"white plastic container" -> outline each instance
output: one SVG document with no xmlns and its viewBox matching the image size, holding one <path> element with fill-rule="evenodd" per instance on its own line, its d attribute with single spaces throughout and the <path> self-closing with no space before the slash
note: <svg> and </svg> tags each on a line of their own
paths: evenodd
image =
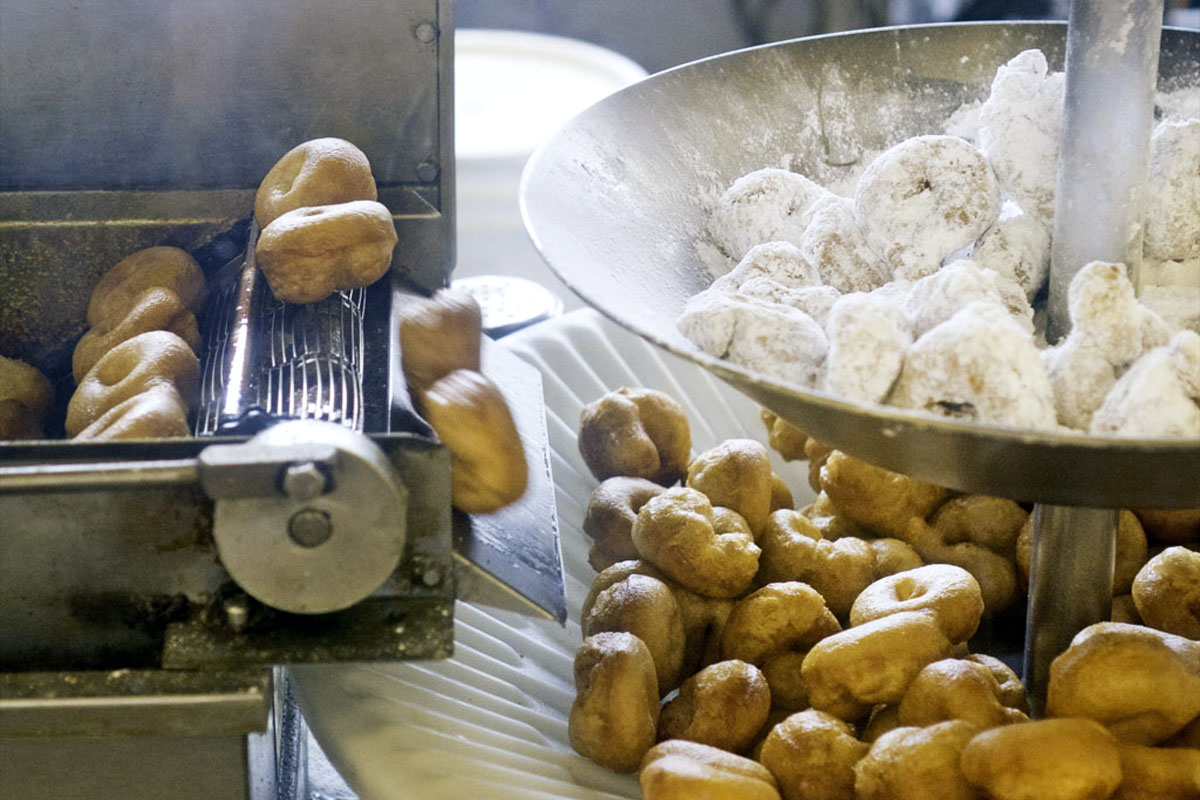
<svg viewBox="0 0 1200 800">
<path fill-rule="evenodd" d="M 524 165 L 537 146 L 577 113 L 610 94 L 646 76 L 646 71 L 628 58 L 603 47 L 568 38 L 518 31 L 461 29 L 455 32 L 455 136 L 457 179 L 457 279 L 483 275 L 515 276 L 536 282 L 562 298 L 568 309 L 582 305 L 546 266 L 528 238 L 519 213 L 519 182 Z"/>
</svg>

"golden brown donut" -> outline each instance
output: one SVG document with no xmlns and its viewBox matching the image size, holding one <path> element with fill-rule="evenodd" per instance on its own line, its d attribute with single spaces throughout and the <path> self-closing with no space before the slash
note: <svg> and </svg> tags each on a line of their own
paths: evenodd
<svg viewBox="0 0 1200 800">
<path fill-rule="evenodd" d="M 705 494 L 713 505 L 732 509 L 742 516 L 756 536 L 761 532 L 771 511 L 772 482 L 773 474 L 767 449 L 759 442 L 749 439 L 729 439 L 698 455 L 687 467 L 686 485 Z"/>
<path fill-rule="evenodd" d="M 602 481 L 590 495 L 582 526 L 583 531 L 593 539 L 596 548 L 602 553 L 615 561 L 637 559 L 639 555 L 632 539 L 632 529 L 638 513 L 648 500 L 665 490 L 661 485 L 643 478 L 616 476 Z"/>
<path fill-rule="evenodd" d="M 1001 703 L 1007 707 L 1029 714 L 1030 708 L 1025 688 L 1019 676 L 1005 663 L 994 656 L 983 653 L 967 653 L 956 657 L 982 666 L 990 672 L 999 689 L 998 697 Z"/>
<path fill-rule="evenodd" d="M 807 686 L 812 707 L 849 721 L 864 719 L 874 705 L 899 702 L 911 681 L 924 666 L 949 655 L 953 646 L 932 614 L 925 611 L 903 611 L 868 621 L 822 639 L 810 649 L 802 664 L 802 676 Z"/>
<path fill-rule="evenodd" d="M 825 493 L 821 490 L 812 503 L 800 510 L 809 519 L 821 534 L 822 538 L 832 540 L 848 537 L 868 539 L 876 535 L 867 528 L 854 522 L 840 512 Z"/>
<path fill-rule="evenodd" d="M 1122 782 L 1109 800 L 1193 800 L 1200 796 L 1200 749 L 1181 747 L 1156 748 L 1122 743 L 1119 747 Z"/>
<path fill-rule="evenodd" d="M 1148 538 L 1160 544 L 1186 544 L 1190 542 L 1200 541 L 1200 509 L 1151 510 L 1145 509 L 1135 511 L 1142 525 Z"/>
<path fill-rule="evenodd" d="M 745 531 L 719 527 L 720 520 L 704 493 L 685 487 L 674 487 L 652 498 L 641 507 L 632 530 L 632 539 L 640 555 L 685 587 L 710 597 L 735 597 L 749 588 L 757 571 L 760 549 Z"/>
<path fill-rule="evenodd" d="M 982 729 L 1029 720 L 1027 714 L 1004 703 L 1002 699 L 1003 689 L 989 668 L 981 664 L 963 659 L 949 658 L 928 664 L 916 675 L 906 690 L 898 706 L 898 720 L 901 725 L 922 727 L 953 719 L 962 720 Z"/>
<path fill-rule="evenodd" d="M 1200 640 L 1200 553 L 1182 546 L 1173 546 L 1164 550 L 1145 564 L 1132 583 L 1132 597 L 1139 615 L 1145 624 L 1156 629 L 1195 640 Z"/>
<path fill-rule="evenodd" d="M 644 800 L 781 800 L 774 778 L 766 768 L 757 762 L 708 745 L 682 740 L 669 740 L 657 744 L 646 753 L 641 766 L 639 781 Z"/>
<path fill-rule="evenodd" d="M 166 246 L 156 246 L 137 251 L 125 257 L 104 274 L 94 288 L 88 304 L 87 319 L 89 325 L 96 326 L 103 321 L 124 319 L 142 294 L 148 289 L 157 287 L 168 289 L 176 294 L 184 306 L 194 313 L 199 312 L 208 293 L 202 270 L 194 258 L 182 249 Z"/>
<path fill-rule="evenodd" d="M 874 466 L 839 451 L 830 452 L 821 471 L 821 487 L 838 510 L 852 521 L 869 529 L 878 535 L 907 540 L 908 522 L 913 519 L 925 519 L 948 498 L 949 493 L 946 489 L 919 481 L 904 475 Z"/>
<path fill-rule="evenodd" d="M 984 615 L 990 617 L 1000 613 L 1012 605 L 1021 596 L 1014 557 L 1002 555 L 971 541 L 948 542 L 941 531 L 923 519 L 909 519 L 907 531 L 904 538 L 927 563 L 938 563 L 960 567 L 970 573 L 977 581 L 984 604 Z"/>
<path fill-rule="evenodd" d="M 72 370 L 75 381 L 79 383 L 95 363 L 106 353 L 117 345 L 139 334 L 155 330 L 165 330 L 175 334 L 185 341 L 194 352 L 199 352 L 201 343 L 196 317 L 173 290 L 163 287 L 150 287 L 137 296 L 125 316 L 115 315 L 103 318 L 86 331 L 76 345 L 72 360 Z"/>
<path fill-rule="evenodd" d="M 1063 718 L 1040 720 L 999 727 L 978 733 L 963 749 L 960 762 L 962 770 L 968 781 L 996 800 L 1079 800 L 1083 798 L 1108 798 L 1121 782 L 1121 768 L 1117 741 L 1103 726 L 1089 719 Z"/>
<path fill-rule="evenodd" d="M 812 587 L 800 582 L 777 582 L 765 586 L 741 599 L 733 606 L 722 632 L 721 651 L 724 658 L 740 660 L 760 666 L 771 655 L 784 652 L 804 653 L 824 638 L 838 632 L 841 627 L 820 596 Z"/>
<path fill-rule="evenodd" d="M 929 517 L 930 524 L 937 529 L 942 539 L 948 543 L 969 541 L 1011 559 L 1014 553 L 1016 540 L 1023 525 L 1030 514 L 1016 502 L 1007 499 L 978 494 L 973 494 L 950 498 Z"/>
<path fill-rule="evenodd" d="M 44 437 L 43 422 L 54 398 L 53 384 L 38 368 L 19 360 L 0 356 L 0 440 L 38 439 Z"/>
<path fill-rule="evenodd" d="M 784 800 L 843 800 L 854 797 L 854 766 L 867 752 L 870 746 L 857 740 L 849 724 L 826 713 L 810 709 L 791 715 L 773 727 L 762 744 L 758 760 L 774 774 Z"/>
<path fill-rule="evenodd" d="M 482 309 L 473 295 L 457 289 L 447 288 L 438 291 L 431 297 L 410 302 L 402 307 L 399 331 L 403 372 L 410 391 L 418 395 L 444 376 L 458 369 L 481 370 Z"/>
<path fill-rule="evenodd" d="M 980 622 L 983 609 L 983 599 L 978 584 L 967 570 L 947 564 L 929 564 L 918 568 L 884 577 L 874 582 L 862 591 L 854 603 L 849 616 L 851 625 L 857 625 L 892 614 L 904 612 L 929 612 L 952 643 L 964 642 L 974 634 Z"/>
<path fill-rule="evenodd" d="M 422 405 L 428 420 L 450 452 L 452 505 L 467 513 L 480 514 L 493 512 L 517 500 L 524 494 L 528 479 L 528 469 L 523 445 L 505 398 L 497 387 L 486 376 L 471 370 L 458 370 L 441 378 L 422 395 Z"/>
<path fill-rule="evenodd" d="M 805 446 L 809 439 L 806 432 L 774 414 L 766 408 L 762 408 L 759 414 L 766 429 L 768 440 L 768 446 L 777 452 L 786 461 L 803 460 L 807 458 Z"/>
<path fill-rule="evenodd" d="M 279 159 L 262 180 L 255 196 L 254 213 L 260 228 L 265 228 L 279 216 L 298 208 L 377 199 L 377 189 L 367 157 L 358 147 L 342 139 L 328 137 L 307 141 L 296 146 Z"/>
<path fill-rule="evenodd" d="M 682 739 L 705 744 L 735 753 L 745 752 L 767 719 L 771 706 L 771 693 L 763 674 L 754 666 L 738 660 L 721 661 L 705 667 L 680 684 L 678 694 L 663 705 L 660 714 L 658 736 L 660 740 Z"/>
<path fill-rule="evenodd" d="M 872 743 L 868 752 L 854 767 L 854 796 L 859 800 L 974 800 L 977 794 L 966 778 L 960 765 L 961 754 L 978 731 L 977 727 L 962 720 L 951 720 L 924 727 L 900 727 L 884 733 Z"/>
<path fill-rule="evenodd" d="M 621 772 L 632 772 L 638 768 L 643 756 L 654 744 L 659 712 L 659 694 L 653 661 L 646 646 L 635 635 L 618 632 L 603 632 L 584 640 L 574 658 L 574 677 L 577 695 L 568 714 L 568 738 L 575 751 L 602 766 Z"/>
<path fill-rule="evenodd" d="M 759 581 L 765 583 L 780 581 L 801 581 L 810 585 L 820 593 L 833 613 L 841 620 L 846 620 L 857 595 L 875 580 L 875 560 L 871 545 L 862 539 L 846 537 L 831 541 L 822 538 L 815 525 L 799 511 L 779 510 L 770 515 L 759 540 L 761 549 Z"/>
<path fill-rule="evenodd" d="M 606 394 L 585 406 L 581 412 L 578 436 L 578 445 L 581 456 L 594 477 L 600 480 L 619 475 L 645 478 L 666 486 L 674 484 L 685 474 L 691 453 L 690 424 L 681 405 L 664 392 L 640 387 L 623 387 Z"/>
<path fill-rule="evenodd" d="M 923 560 L 912 546 L 902 540 L 889 538 L 881 538 L 867 541 L 872 550 L 873 560 L 873 571 L 876 579 L 913 569 L 924 565 Z"/>
<path fill-rule="evenodd" d="M 298 208 L 282 215 L 261 231 L 255 250 L 256 260 L 274 296 L 283 302 L 301 304 L 319 301 L 336 291 L 368 286 L 384 275 L 389 268 L 397 236 L 391 213 L 384 205 L 369 199 L 350 202 Z"/>
<path fill-rule="evenodd" d="M 664 582 L 650 576 L 633 574 L 611 585 L 597 593 L 586 617 L 581 619 L 582 634 L 586 637 L 606 631 L 619 631 L 634 634 L 646 645 L 654 662 L 660 694 L 664 695 L 679 685 L 684 654 L 685 636 L 681 612 L 672 592 Z"/>
<path fill-rule="evenodd" d="M 1076 635 L 1068 648 L 1051 663 L 1045 714 L 1058 717 L 1085 717 L 1103 724 L 1120 740 L 1134 744 L 1155 745 L 1175 735 L 1200 713 L 1200 643 L 1142 626 L 1103 622 L 1089 626 Z"/>
<path fill-rule="evenodd" d="M 114 406 L 78 434 L 75 439 L 79 441 L 91 441 L 184 437 L 192 435 L 187 416 L 187 407 L 172 383 L 158 383 Z"/>
<path fill-rule="evenodd" d="M 80 383 L 68 404 L 65 427 L 68 436 L 74 437 L 118 404 L 161 383 L 172 384 L 184 402 L 190 404 L 198 391 L 199 360 L 185 341 L 169 331 L 150 331 L 131 338 L 113 348 L 96 363 Z"/>
</svg>

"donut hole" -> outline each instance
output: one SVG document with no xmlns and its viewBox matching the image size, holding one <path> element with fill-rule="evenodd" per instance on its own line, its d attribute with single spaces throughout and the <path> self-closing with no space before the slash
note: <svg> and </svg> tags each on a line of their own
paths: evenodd
<svg viewBox="0 0 1200 800">
<path fill-rule="evenodd" d="M 927 587 L 911 578 L 905 577 L 897 580 L 895 587 L 896 598 L 901 601 L 906 601 L 919 598 L 925 595 Z"/>
</svg>

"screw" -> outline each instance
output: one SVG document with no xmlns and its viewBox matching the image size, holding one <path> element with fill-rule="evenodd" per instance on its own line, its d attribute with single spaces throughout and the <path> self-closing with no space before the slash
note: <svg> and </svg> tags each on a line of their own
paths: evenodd
<svg viewBox="0 0 1200 800">
<path fill-rule="evenodd" d="M 236 632 L 241 631 L 245 626 L 248 620 L 249 610 L 245 598 L 239 597 L 227 599 L 223 602 L 223 610 L 225 614 L 226 621 L 230 628 Z"/>
<path fill-rule="evenodd" d="M 304 462 L 288 466 L 283 476 L 282 483 L 283 491 L 287 497 L 301 502 L 311 500 L 319 496 L 325 492 L 328 486 L 328 480 L 325 474 L 318 465 L 312 462 Z"/>
<path fill-rule="evenodd" d="M 414 37 L 420 42 L 426 44 L 432 43 L 436 39 L 438 31 L 435 25 L 429 22 L 421 22 L 414 27 Z"/>
<path fill-rule="evenodd" d="M 442 578 L 440 570 L 436 567 L 428 567 L 422 574 L 421 579 L 423 584 L 427 587 L 435 587 L 441 583 Z"/>
<path fill-rule="evenodd" d="M 439 165 L 434 160 L 426 160 L 419 163 L 416 167 L 416 174 L 419 180 L 426 182 L 431 182 L 437 179 L 440 173 Z"/>
<path fill-rule="evenodd" d="M 311 548 L 319 546 L 326 542 L 331 536 L 333 531 L 330 517 L 328 513 L 315 509 L 305 509 L 295 513 L 288 522 L 288 534 L 292 541 L 301 546 Z"/>
</svg>

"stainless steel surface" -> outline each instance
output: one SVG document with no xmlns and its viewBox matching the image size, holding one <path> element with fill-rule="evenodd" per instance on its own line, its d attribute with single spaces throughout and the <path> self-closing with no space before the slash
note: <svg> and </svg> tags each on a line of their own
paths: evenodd
<svg viewBox="0 0 1200 800">
<path fill-rule="evenodd" d="M 1034 535 L 1030 569 L 1023 677 L 1034 715 L 1040 717 L 1045 703 L 1052 661 L 1068 647 L 1072 638 L 1086 626 L 1111 618 L 1112 588 L 1119 510 L 1038 505 L 1034 509 Z"/>
<path fill-rule="evenodd" d="M 1068 25 L 1064 121 L 1056 190 L 1049 287 L 1047 337 L 1055 342 L 1070 330 L 1066 291 L 1076 271 L 1095 259 L 1126 264 L 1135 287 L 1141 264 L 1149 138 L 1154 125 L 1154 103 L 1163 11 L 1163 0 L 1122 0 L 1100 3 L 1072 0 Z"/>
<path fill-rule="evenodd" d="M 675 321 L 687 300 L 711 281 L 695 251 L 711 202 L 734 178 L 765 165 L 784 165 L 825 180 L 845 173 L 835 164 L 939 126 L 961 103 L 985 96 L 996 68 L 1021 50 L 1040 46 L 1055 69 L 1062 69 L 1066 26 L 1036 23 L 949 25 L 876 30 L 793 41 L 723 55 L 657 74 L 598 103 L 567 124 L 531 158 L 522 181 L 522 211 L 537 248 L 567 285 L 610 318 L 669 350 L 697 362 L 821 440 L 871 462 L 948 487 L 1058 505 L 1157 507 L 1200 506 L 1200 445 L 1189 441 L 1141 440 L 1021 430 L 940 419 L 888 407 L 860 404 L 771 380 L 701 353 L 676 330 Z M 1163 88 L 1200 85 L 1200 32 L 1163 30 L 1158 84 Z"/>
</svg>

